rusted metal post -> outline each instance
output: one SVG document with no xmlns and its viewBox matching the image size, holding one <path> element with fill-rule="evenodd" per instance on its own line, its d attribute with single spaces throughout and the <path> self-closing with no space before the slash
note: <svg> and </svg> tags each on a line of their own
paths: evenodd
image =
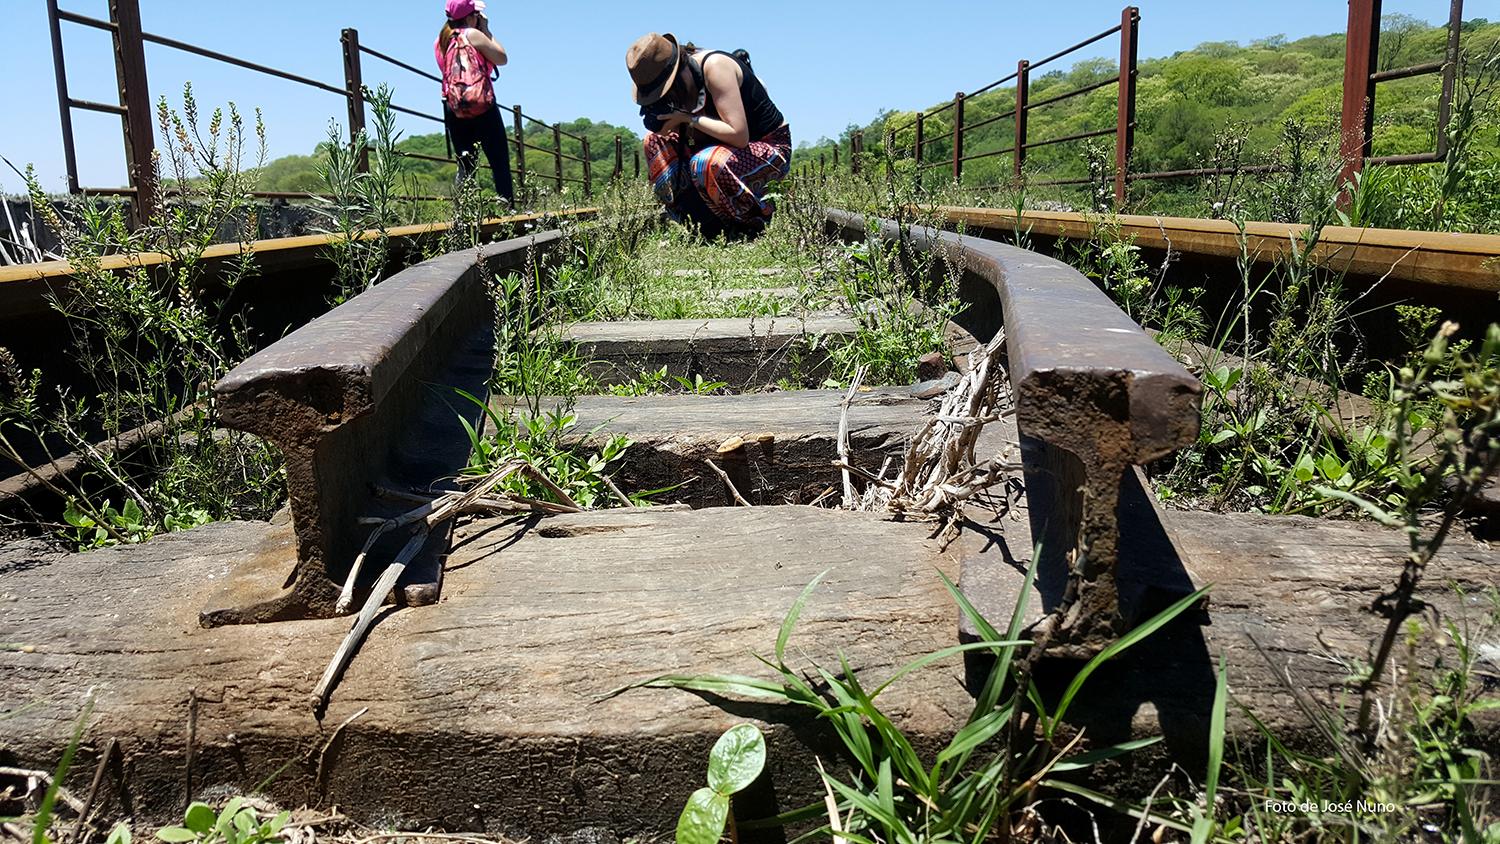
<svg viewBox="0 0 1500 844">
<path fill-rule="evenodd" d="M 135 190 L 130 212 L 133 224 L 143 226 L 149 216 L 148 209 L 156 194 L 157 176 L 153 161 L 154 131 L 140 16 L 139 0 L 109 0 L 110 19 L 114 26 L 114 43 L 120 103 L 125 109 L 124 132 L 127 171 L 130 186 Z"/>
<path fill-rule="evenodd" d="M 834 170 L 837 171 L 840 163 L 839 160 L 840 144 L 836 141 L 832 149 L 832 162 Z"/>
<path fill-rule="evenodd" d="M 581 147 L 583 170 L 584 193 L 586 197 L 592 197 L 593 186 L 592 181 L 591 158 L 588 138 L 580 138 Z"/>
<path fill-rule="evenodd" d="M 964 109 L 965 97 L 962 92 L 956 92 L 954 99 L 954 115 L 952 149 L 952 173 L 954 184 L 961 183 L 963 156 Z"/>
<path fill-rule="evenodd" d="M 513 130 L 516 143 L 516 181 L 515 190 L 518 195 L 525 189 L 526 169 L 525 159 L 526 147 L 524 131 L 524 118 L 521 105 L 517 104 L 512 107 L 513 125 Z"/>
<path fill-rule="evenodd" d="M 75 194 L 80 191 L 71 114 L 70 97 L 68 92 L 65 61 L 61 33 L 60 20 L 57 0 L 47 0 L 47 7 L 60 120 L 68 188 L 69 192 Z"/>
<path fill-rule="evenodd" d="M 854 132 L 850 138 L 850 167 L 851 173 L 856 174 L 860 173 L 860 144 L 862 137 L 862 132 Z"/>
<path fill-rule="evenodd" d="M 1377 67 L 1381 0 L 1349 0 L 1341 117 L 1341 157 L 1343 164 L 1341 179 L 1347 183 L 1362 169 L 1365 158 L 1370 155 L 1373 124 L 1375 85 L 1371 78 Z"/>
<path fill-rule="evenodd" d="M 915 131 L 914 150 L 913 157 L 919 169 L 923 161 L 924 137 L 924 126 L 925 112 L 919 112 L 916 118 L 915 125 Z"/>
<path fill-rule="evenodd" d="M 1123 209 L 1127 200 L 1129 164 L 1133 148 L 1136 96 L 1139 8 L 1127 5 L 1122 11 L 1120 37 L 1120 69 L 1117 110 L 1114 200 L 1117 209 Z"/>
<path fill-rule="evenodd" d="M 1455 92 L 1457 70 L 1460 58 L 1460 38 L 1462 26 L 1463 0 L 1451 0 L 1448 27 L 1448 37 L 1445 54 L 1445 61 L 1442 73 L 1442 84 L 1439 106 L 1437 133 L 1436 153 L 1439 158 L 1445 158 L 1449 148 L 1448 127 L 1451 116 L 1451 107 Z"/>
<path fill-rule="evenodd" d="M 825 153 L 820 152 L 818 156 L 818 164 L 817 173 L 820 180 L 821 181 L 826 179 L 826 157 Z"/>
<path fill-rule="evenodd" d="M 614 168 L 613 179 L 618 180 L 623 176 L 623 144 L 621 136 L 617 134 L 614 137 Z"/>
<path fill-rule="evenodd" d="M 634 163 L 634 176 L 638 179 L 641 174 L 641 150 L 637 148 L 633 151 Z"/>
<path fill-rule="evenodd" d="M 341 35 L 350 143 L 357 157 L 357 165 L 360 172 L 368 171 L 368 148 L 361 136 L 365 130 L 365 114 L 358 31 L 353 28 L 344 28 Z"/>
<path fill-rule="evenodd" d="M 1013 172 L 1015 181 L 1019 184 L 1023 177 L 1023 169 L 1026 152 L 1029 74 L 1029 61 L 1020 59 L 1017 66 L 1014 125 L 1015 129 L 1015 137 L 1013 155 Z"/>
<path fill-rule="evenodd" d="M 561 129 L 555 123 L 552 127 L 555 150 L 555 174 L 556 186 L 559 193 L 563 191 L 565 186 L 564 177 L 562 142 Z"/>
</svg>

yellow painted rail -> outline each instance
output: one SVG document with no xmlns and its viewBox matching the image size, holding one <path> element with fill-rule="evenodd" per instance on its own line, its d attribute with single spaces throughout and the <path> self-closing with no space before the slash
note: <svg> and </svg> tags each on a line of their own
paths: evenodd
<svg viewBox="0 0 1500 844">
<path fill-rule="evenodd" d="M 317 266 L 328 261 L 327 248 L 341 237 L 329 234 L 257 240 L 244 243 L 213 244 L 204 251 L 201 259 L 211 265 L 235 259 L 245 252 L 254 254 L 256 266 L 261 273 L 272 273 Z M 52 261 L 0 267 L 0 319 L 45 312 L 49 309 L 47 295 L 65 288 L 74 271 L 69 261 Z M 597 213 L 597 208 L 577 208 L 554 212 L 526 214 L 486 219 L 481 225 L 482 234 L 491 234 L 506 226 L 562 217 L 587 218 Z M 99 261 L 102 268 L 110 270 L 157 266 L 170 263 L 170 256 L 154 252 L 106 255 Z M 449 230 L 451 223 L 439 222 L 395 227 L 387 230 L 388 237 L 398 243 Z M 372 240 L 379 234 L 372 229 L 357 236 L 361 240 Z"/>
<path fill-rule="evenodd" d="M 1441 287 L 1500 293 L 1500 236 L 1472 234 L 1329 226 L 1323 229 L 1312 258 L 1324 267 L 1358 276 L 1395 279 Z M 1116 216 L 1121 234 L 1143 248 L 1167 249 L 1190 256 L 1197 255 L 1232 259 L 1240 255 L 1239 230 L 1230 221 L 1141 215 Z M 1245 223 L 1246 246 L 1253 260 L 1268 261 L 1287 256 L 1305 230 L 1304 225 L 1263 222 Z M 1019 226 L 1035 236 L 1081 239 L 1092 237 L 1097 217 L 1076 212 L 1024 211 Z M 967 227 L 1013 232 L 1017 226 L 1017 214 L 1012 210 L 943 206 L 938 209 L 950 223 L 964 223 Z"/>
</svg>

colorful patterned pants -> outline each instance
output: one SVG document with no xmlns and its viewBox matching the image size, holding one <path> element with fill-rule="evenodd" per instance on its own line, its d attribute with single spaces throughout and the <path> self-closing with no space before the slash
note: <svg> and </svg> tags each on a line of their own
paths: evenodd
<svg viewBox="0 0 1500 844">
<path fill-rule="evenodd" d="M 774 210 L 773 203 L 764 198 L 768 183 L 787 177 L 792 152 L 790 129 L 784 126 L 742 148 L 713 144 L 690 155 L 676 133 L 648 133 L 643 144 L 653 191 L 674 219 L 693 218 L 701 205 L 722 221 L 745 224 L 769 220 Z"/>
</svg>

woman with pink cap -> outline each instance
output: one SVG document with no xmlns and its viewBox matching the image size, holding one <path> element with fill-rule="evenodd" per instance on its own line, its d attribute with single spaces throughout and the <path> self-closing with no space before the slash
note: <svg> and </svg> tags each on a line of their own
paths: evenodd
<svg viewBox="0 0 1500 844">
<path fill-rule="evenodd" d="M 481 147 L 492 172 L 496 193 L 510 203 L 513 199 L 512 178 L 510 169 L 508 143 L 504 121 L 496 104 L 493 83 L 498 76 L 498 67 L 506 65 L 508 60 L 505 49 L 491 36 L 482 0 L 445 0 L 446 21 L 435 44 L 435 57 L 441 72 L 445 130 L 458 155 L 460 180 L 468 177 L 477 167 L 477 147 Z"/>
<path fill-rule="evenodd" d="M 769 183 L 787 177 L 791 156 L 791 135 L 789 126 L 756 74 L 745 51 L 702 50 L 689 43 L 680 44 L 672 34 L 649 33 L 630 46 L 625 60 L 634 85 L 633 94 L 648 130 L 644 145 L 653 190 L 673 218 L 694 220 L 709 239 L 720 233 L 753 236 L 763 230 L 775 208 L 767 194 Z"/>
</svg>

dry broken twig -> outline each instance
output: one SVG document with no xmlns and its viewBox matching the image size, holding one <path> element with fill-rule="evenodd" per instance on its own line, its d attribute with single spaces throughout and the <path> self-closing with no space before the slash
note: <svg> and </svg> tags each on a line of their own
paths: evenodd
<svg viewBox="0 0 1500 844">
<path fill-rule="evenodd" d="M 530 465 L 522 460 L 511 460 L 504 463 L 464 491 L 447 493 L 387 523 L 399 526 L 415 525 L 414 533 L 377 581 L 350 630 L 325 671 L 313 693 L 314 711 L 320 715 L 326 707 L 329 694 L 373 622 L 385 597 L 394 587 L 407 566 L 420 551 L 433 528 L 466 511 L 477 501 L 486 497 L 507 478 Z M 354 572 L 344 590 L 352 597 Z M 368 542 L 362 557 L 374 542 Z"/>
<path fill-rule="evenodd" d="M 848 413 L 851 402 L 855 396 L 866 373 L 866 367 L 862 365 L 856 368 L 848 391 L 842 403 L 836 442 L 839 462 L 848 467 L 851 463 L 850 455 Z M 843 468 L 841 472 L 845 507 L 854 508 L 857 502 L 849 468 Z"/>
<path fill-rule="evenodd" d="M 944 395 L 937 414 L 928 419 L 909 444 L 894 482 L 885 480 L 883 472 L 875 478 L 852 467 L 847 455 L 847 401 L 840 425 L 840 464 L 848 487 L 851 470 L 873 481 L 859 497 L 846 487 L 846 506 L 863 510 L 887 510 L 938 518 L 951 524 L 959 516 L 962 503 L 1012 478 L 1021 465 L 1000 455 L 981 461 L 974 454 L 985 426 L 1013 412 L 1008 380 L 1001 362 L 1005 338 L 1003 329 L 987 344 L 971 353 L 969 371 Z"/>
<path fill-rule="evenodd" d="M 744 506 L 754 506 L 744 498 L 734 484 L 728 474 L 713 462 L 711 458 L 704 458 L 704 462 L 723 482 L 739 505 Z"/>
</svg>

